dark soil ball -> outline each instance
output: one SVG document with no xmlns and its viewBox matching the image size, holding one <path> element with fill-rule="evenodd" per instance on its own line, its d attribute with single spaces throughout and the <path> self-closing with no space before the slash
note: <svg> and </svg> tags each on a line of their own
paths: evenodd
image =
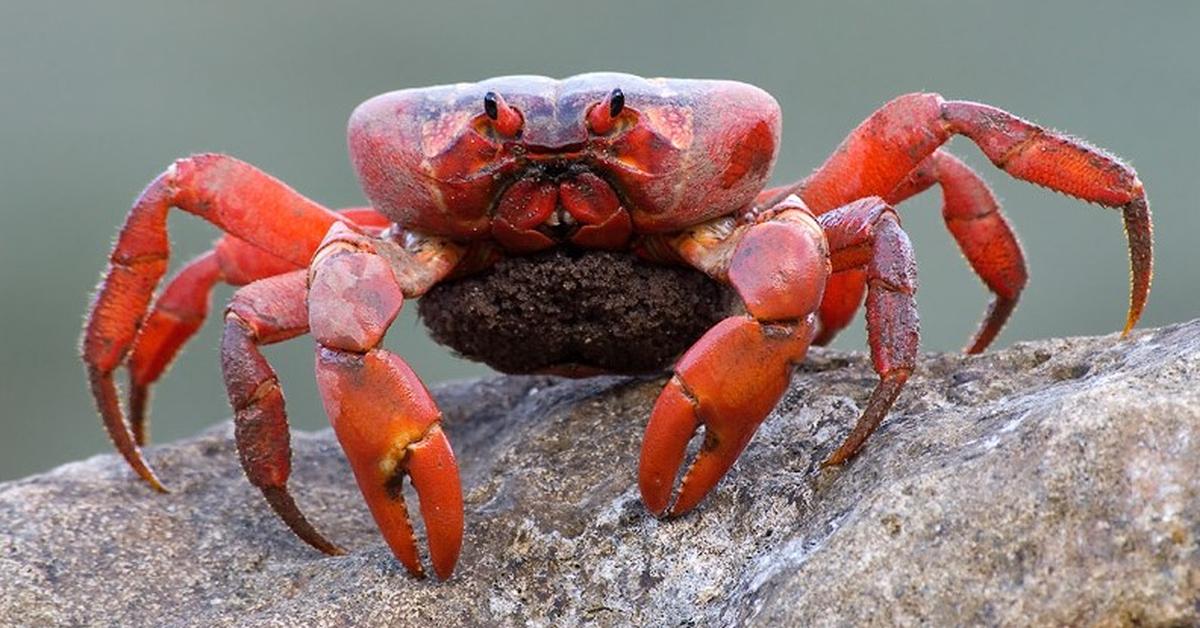
<svg viewBox="0 0 1200 628">
<path fill-rule="evenodd" d="M 596 370 L 618 373 L 649 372 L 666 368 L 703 333 L 727 315 L 734 300 L 732 292 L 693 268 L 649 264 L 628 253 L 559 250 L 505 259 L 483 273 L 439 284 L 418 300 L 419 313 L 434 339 L 464 356 L 508 373 L 555 372 L 583 374 Z"/>
</svg>

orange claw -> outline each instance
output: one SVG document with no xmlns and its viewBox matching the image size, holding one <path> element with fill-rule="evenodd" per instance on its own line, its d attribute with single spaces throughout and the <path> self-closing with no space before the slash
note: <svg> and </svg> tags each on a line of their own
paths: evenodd
<svg viewBox="0 0 1200 628">
<path fill-rule="evenodd" d="M 341 224 L 333 227 L 311 265 L 308 295 L 310 330 L 318 344 L 316 374 L 325 409 L 376 523 L 394 554 L 415 577 L 424 574 L 402 490 L 403 477 L 409 476 L 417 493 L 429 543 L 430 562 L 439 579 L 450 577 L 461 548 L 464 517 L 460 481 L 454 455 L 440 427 L 441 412 L 418 377 L 400 357 L 379 348 L 387 329 L 401 309 L 406 294 L 418 294 L 450 270 L 458 257 L 452 245 L 432 246 L 424 263 L 395 247 L 385 257 L 377 249 L 395 245 L 374 239 Z M 408 292 L 402 288 L 399 279 L 404 277 Z"/>
<path fill-rule="evenodd" d="M 812 317 L 791 325 L 764 324 L 748 316 L 735 316 L 726 319 L 707 332 L 678 362 L 674 376 L 661 394 L 653 410 L 644 438 L 640 461 L 639 482 L 644 504 L 657 515 L 662 515 L 670 506 L 669 515 L 678 515 L 696 506 L 732 465 L 764 419 L 786 391 L 793 364 L 803 360 L 812 334 Z M 687 444 L 701 423 L 705 426 L 705 438 L 699 454 L 685 475 L 675 504 L 669 505 L 674 481 L 683 459 Z"/>
<path fill-rule="evenodd" d="M 645 505 L 656 514 L 678 515 L 695 507 L 722 478 L 786 390 L 794 364 L 803 360 L 812 338 L 816 311 L 830 270 L 827 243 L 819 225 L 795 199 L 790 199 L 752 225 L 743 225 L 730 232 L 720 228 L 706 232 L 702 227 L 674 244 L 689 262 L 723 278 L 738 291 L 748 314 L 732 316 L 715 325 L 682 356 L 675 367 L 675 374 L 659 397 L 648 424 L 641 454 L 639 483 Z M 701 423 L 706 427 L 703 446 L 683 479 L 675 504 L 670 504 L 671 492 L 689 441 Z"/>
<path fill-rule="evenodd" d="M 444 580 L 451 575 L 460 551 L 464 519 L 460 481 L 454 455 L 439 425 L 441 415 L 432 399 L 413 371 L 397 356 L 377 349 L 361 354 L 323 348 L 318 351 L 316 367 L 318 383 L 330 421 L 348 459 L 362 493 L 381 532 L 394 554 L 415 577 L 424 575 L 402 490 L 402 481 L 407 473 L 417 493 L 429 543 L 430 561 L 437 576 Z"/>
</svg>

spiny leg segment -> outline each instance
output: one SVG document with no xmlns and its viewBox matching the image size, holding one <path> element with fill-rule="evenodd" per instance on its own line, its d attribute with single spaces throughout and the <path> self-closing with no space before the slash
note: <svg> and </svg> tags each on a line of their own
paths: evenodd
<svg viewBox="0 0 1200 628">
<path fill-rule="evenodd" d="M 166 285 L 151 307 L 136 337 L 128 358 L 130 377 L 127 408 L 136 443 L 141 447 L 147 443 L 148 406 L 151 386 L 160 379 L 183 347 L 202 326 L 210 306 L 212 290 L 218 282 L 238 286 L 303 268 L 226 233 L 212 248 L 184 266 Z M 371 208 L 351 208 L 337 211 L 340 218 L 364 228 L 383 230 L 391 222 Z"/>
<path fill-rule="evenodd" d="M 923 161 L 884 199 L 894 206 L 936 184 L 940 185 L 943 197 L 942 218 L 970 265 L 994 296 L 975 334 L 964 350 L 968 353 L 983 352 L 996 337 L 1015 308 L 1027 278 L 1024 253 L 995 196 L 984 180 L 964 163 L 943 149 L 939 149 Z M 819 313 L 820 328 L 814 344 L 825 345 L 852 320 L 866 292 L 866 276 L 859 269 L 837 272 L 832 277 Z"/>
<path fill-rule="evenodd" d="M 260 489 L 271 507 L 296 535 L 317 549 L 328 554 L 339 554 L 343 551 L 317 532 L 298 508 L 287 486 L 291 468 L 290 432 L 286 416 L 284 396 L 275 372 L 261 353 L 259 346 L 284 341 L 308 332 L 307 271 L 302 269 L 254 282 L 238 290 L 226 310 L 225 326 L 221 344 L 221 364 L 230 403 L 235 413 L 235 436 L 241 464 L 249 481 Z"/>
<path fill-rule="evenodd" d="M 1133 169 L 1115 157 L 1080 140 L 1033 124 L 995 107 L 967 101 L 949 101 L 936 94 L 908 94 L 887 103 L 856 128 L 817 171 L 803 181 L 763 196 L 763 206 L 794 191 L 819 215 L 860 198 L 874 195 L 893 202 L 913 188 L 909 176 L 921 178 L 920 170 L 937 149 L 955 135 L 964 135 L 977 144 L 994 164 L 1012 176 L 1082 200 L 1122 210 L 1132 263 L 1130 303 L 1124 329 L 1125 334 L 1134 326 L 1144 310 L 1152 278 L 1152 234 L 1151 215 L 1142 185 Z M 1008 298 L 996 288 L 1007 281 L 1010 295 L 1018 275 L 1015 263 L 997 265 L 995 281 L 983 279 L 998 296 L 970 348 L 982 348 L 998 330 L 1016 298 Z M 995 218 L 982 217 L 972 226 L 966 216 L 980 213 L 963 211 L 962 236 L 977 244 L 988 230 L 1007 250 L 1001 255 L 1011 261 L 1019 257 L 1015 239 L 1004 245 L 998 211 Z M 937 170 L 955 165 L 937 157 Z"/>
<path fill-rule="evenodd" d="M 911 245 L 893 208 L 880 198 L 871 196 L 817 217 L 828 239 L 832 269 L 834 273 L 855 269 L 862 271 L 867 281 L 866 303 L 868 339 L 873 365 L 880 379 L 855 427 L 842 445 L 825 460 L 823 466 L 840 464 L 855 455 L 867 438 L 878 426 L 893 404 L 914 368 L 919 346 L 919 318 L 914 296 L 917 288 L 916 265 Z"/>
<path fill-rule="evenodd" d="M 153 181 L 140 195 L 129 212 L 110 256 L 110 263 L 93 298 L 82 338 L 82 353 L 101 418 L 114 445 L 138 475 L 159 491 L 166 490 L 144 459 L 132 429 L 123 416 L 113 378 L 113 371 L 124 362 L 142 325 L 153 292 L 167 268 L 169 248 L 166 223 L 169 208 L 176 207 L 210 221 L 223 230 L 296 266 L 305 265 L 325 232 L 339 217 L 334 213 L 309 200 L 268 175 L 243 162 L 221 155 L 202 155 L 180 160 Z"/>
</svg>

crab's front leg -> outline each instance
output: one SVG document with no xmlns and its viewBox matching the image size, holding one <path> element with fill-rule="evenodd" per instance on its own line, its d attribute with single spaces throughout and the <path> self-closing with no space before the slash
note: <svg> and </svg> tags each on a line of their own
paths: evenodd
<svg viewBox="0 0 1200 628">
<path fill-rule="evenodd" d="M 157 283 L 166 272 L 169 247 L 166 218 L 172 206 L 202 217 L 229 234 L 301 268 L 308 261 L 323 235 L 340 217 L 250 165 L 227 156 L 208 154 L 178 160 L 140 194 L 127 216 L 111 252 L 109 264 L 93 298 L 81 341 L 82 354 L 94 397 L 104 425 L 116 448 L 138 475 L 160 492 L 166 490 L 142 455 L 136 435 L 121 410 L 113 374 L 124 362 L 141 329 Z M 199 310 L 192 297 L 205 292 L 216 270 L 202 260 L 200 268 L 193 270 L 171 300 L 193 301 L 187 309 Z M 161 325 L 150 322 L 151 334 L 162 334 Z"/>
<path fill-rule="evenodd" d="M 813 335 L 814 318 L 830 271 L 828 249 L 821 227 L 794 197 L 753 224 L 735 225 L 727 218 L 702 225 L 669 243 L 682 258 L 710 275 L 733 286 L 745 305 L 745 314 L 732 316 L 715 325 L 682 356 L 652 412 L 641 452 L 639 483 L 645 505 L 656 514 L 678 514 L 693 508 L 724 475 L 787 388 L 794 365 L 803 360 Z M 672 490 L 690 439 L 702 424 L 705 428 L 703 447 L 683 479 L 676 501 L 671 505 Z"/>
<path fill-rule="evenodd" d="M 200 328 L 207 315 L 212 291 L 219 281 L 238 286 L 297 270 L 303 270 L 306 266 L 289 262 L 230 234 L 226 234 L 213 247 L 184 266 L 165 286 L 147 313 L 128 355 L 129 378 L 128 405 L 129 421 L 136 444 L 143 447 L 147 441 L 148 406 L 151 386 L 162 377 L 176 356 Z M 340 209 L 338 215 L 359 226 L 383 230 L 392 224 L 386 218 L 371 208 Z M 320 243 L 319 234 L 312 244 L 314 248 Z"/>
<path fill-rule="evenodd" d="M 403 359 L 379 347 L 387 329 L 401 308 L 404 298 L 420 295 L 458 265 L 462 252 L 456 245 L 436 240 L 410 242 L 407 246 L 389 239 L 374 239 L 341 224 L 333 226 L 310 266 L 309 327 L 317 343 L 316 374 L 324 406 L 376 523 L 396 557 L 417 577 L 423 572 L 402 492 L 403 477 L 409 476 L 418 496 L 428 538 L 430 561 L 439 578 L 448 578 L 458 558 L 463 532 L 463 508 L 458 469 L 449 443 L 440 426 L 441 415 L 429 393 Z"/>
</svg>

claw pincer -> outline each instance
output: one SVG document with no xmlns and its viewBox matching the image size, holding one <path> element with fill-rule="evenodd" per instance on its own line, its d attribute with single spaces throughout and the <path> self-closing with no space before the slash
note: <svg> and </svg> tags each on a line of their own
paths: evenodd
<svg viewBox="0 0 1200 628">
<path fill-rule="evenodd" d="M 786 390 L 794 365 L 803 360 L 812 338 L 815 312 L 821 301 L 830 266 L 828 250 L 822 229 L 794 197 L 776 213 L 734 231 L 728 239 L 711 242 L 684 241 L 684 249 L 703 260 L 719 257 L 725 249 L 735 247 L 727 267 L 702 261 L 697 264 L 726 279 L 738 292 L 748 313 L 729 317 L 711 329 L 684 354 L 650 415 L 641 455 L 639 482 L 646 506 L 655 514 L 680 514 L 694 507 L 720 480 Z M 701 450 L 684 477 L 675 504 L 669 505 L 672 488 L 690 438 L 702 424 L 705 430 Z"/>
<path fill-rule="evenodd" d="M 335 226 L 315 256 L 308 289 L 310 330 L 318 344 L 316 374 L 325 409 L 365 499 L 387 544 L 412 574 L 420 576 L 423 572 L 402 490 L 403 478 L 410 477 L 417 493 L 428 536 L 431 563 L 439 578 L 448 578 L 459 555 L 462 537 L 463 507 L 457 464 L 440 424 L 441 414 L 422 382 L 401 358 L 378 347 L 387 329 L 401 309 L 405 297 L 387 261 L 377 253 L 372 243 L 343 226 Z"/>
</svg>

